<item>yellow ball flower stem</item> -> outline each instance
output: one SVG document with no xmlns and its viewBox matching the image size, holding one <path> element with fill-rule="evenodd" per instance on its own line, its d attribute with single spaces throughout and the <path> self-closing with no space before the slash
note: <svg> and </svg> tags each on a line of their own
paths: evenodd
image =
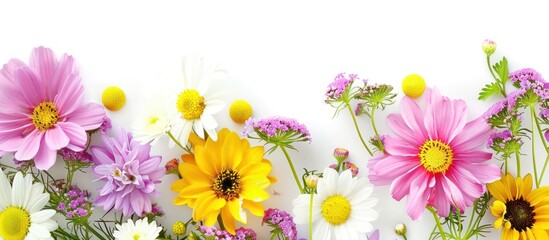
<svg viewBox="0 0 549 240">
<path fill-rule="evenodd" d="M 175 143 L 177 145 L 182 149 L 186 151 L 187 153 L 192 154 L 189 149 L 183 146 L 173 135 L 169 130 L 167 133 L 168 135 Z"/>
<path fill-rule="evenodd" d="M 314 190 L 311 190 L 310 197 L 309 214 L 309 239 L 312 240 L 313 240 L 313 233 L 312 214 L 312 210 L 313 200 L 315 192 Z"/>
<path fill-rule="evenodd" d="M 284 146 L 279 146 L 280 148 L 283 152 L 287 160 L 290 167 L 295 180 L 301 194 L 305 193 L 302 186 L 296 173 L 295 168 L 289 155 L 287 151 Z"/>
<path fill-rule="evenodd" d="M 439 217 L 437 214 L 436 210 L 430 206 L 427 206 L 426 209 L 430 211 L 435 219 L 436 225 L 440 233 L 442 240 L 446 240 L 446 236 L 441 224 Z"/>
<path fill-rule="evenodd" d="M 372 126 L 373 129 L 376 137 L 378 141 L 380 148 L 380 150 L 383 154 L 384 150 L 384 147 L 380 136 L 377 130 L 375 123 L 375 111 L 377 108 L 377 104 L 373 104 L 375 105 L 372 107 L 371 115 L 370 113 L 370 118 Z"/>
<path fill-rule="evenodd" d="M 373 154 L 371 150 L 368 147 L 363 138 L 357 123 L 356 118 L 354 114 L 354 112 L 350 106 L 351 105 L 347 102 L 345 102 L 346 105 L 348 110 L 349 110 L 351 116 L 356 130 L 361 141 L 363 145 L 371 157 Z"/>
<path fill-rule="evenodd" d="M 500 83 L 501 91 L 502 95 L 505 97 L 507 97 L 505 88 L 505 84 L 504 84 L 499 81 L 502 81 L 497 78 L 491 65 L 490 57 L 489 54 L 486 58 L 487 60 L 487 64 L 491 74 L 498 84 Z"/>
</svg>

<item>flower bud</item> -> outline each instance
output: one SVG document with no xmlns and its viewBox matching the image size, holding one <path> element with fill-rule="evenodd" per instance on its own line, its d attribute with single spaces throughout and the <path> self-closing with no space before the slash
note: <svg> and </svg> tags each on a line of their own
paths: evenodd
<svg viewBox="0 0 549 240">
<path fill-rule="evenodd" d="M 335 148 L 333 154 L 333 156 L 338 160 L 336 161 L 341 162 L 348 158 L 349 152 L 347 149 L 341 148 Z"/>
<path fill-rule="evenodd" d="M 482 44 L 483 50 L 486 54 L 488 56 L 492 55 L 495 52 L 496 48 L 496 43 L 494 41 L 487 39 L 486 39 L 483 44 L 483 46 Z"/>
<path fill-rule="evenodd" d="M 398 223 L 400 224 L 396 224 L 394 230 L 396 234 L 400 236 L 404 236 L 406 234 L 407 228 L 406 230 L 406 225 L 402 223 Z"/>
<path fill-rule="evenodd" d="M 176 221 L 172 226 L 172 230 L 175 236 L 181 236 L 185 235 L 186 231 L 186 227 L 184 223 L 180 221 Z"/>
<path fill-rule="evenodd" d="M 174 158 L 166 163 L 165 168 L 165 173 L 168 174 L 178 174 L 178 167 L 179 163 L 178 159 Z"/>
<path fill-rule="evenodd" d="M 307 187 L 315 189 L 317 186 L 317 185 L 319 178 L 317 175 L 310 175 L 305 178 L 305 182 Z"/>
</svg>

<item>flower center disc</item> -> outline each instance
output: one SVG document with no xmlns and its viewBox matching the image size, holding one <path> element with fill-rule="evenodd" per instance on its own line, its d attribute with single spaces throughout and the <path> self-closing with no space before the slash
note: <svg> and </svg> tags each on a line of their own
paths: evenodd
<svg viewBox="0 0 549 240">
<path fill-rule="evenodd" d="M 534 208 L 529 203 L 521 198 L 519 199 L 507 202 L 506 205 L 507 210 L 503 218 L 506 219 L 511 223 L 512 228 L 518 231 L 524 231 L 529 228 L 532 227 L 535 221 L 534 219 L 535 213 L 533 212 Z"/>
<path fill-rule="evenodd" d="M 59 115 L 56 107 L 53 102 L 42 102 L 33 110 L 32 117 L 32 121 L 35 127 L 41 131 L 45 131 L 55 126 L 58 121 Z"/>
<path fill-rule="evenodd" d="M 347 199 L 339 195 L 334 195 L 336 196 L 331 196 L 326 199 L 323 203 L 321 207 L 321 212 L 326 221 L 334 225 L 338 225 L 346 222 L 350 215 L 351 211 L 351 205 Z"/>
<path fill-rule="evenodd" d="M 28 232 L 30 225 L 31 225 L 30 216 L 26 210 L 16 207 L 11 206 L 7 208 L 2 212 L 0 214 L 0 236 L 5 240 L 20 240 L 24 239 Z"/>
<path fill-rule="evenodd" d="M 228 201 L 232 200 L 239 197 L 240 187 L 240 176 L 235 170 L 231 169 L 226 169 L 219 174 L 215 179 L 212 188 L 214 191 L 218 198 L 223 198 Z"/>
<path fill-rule="evenodd" d="M 188 120 L 192 120 L 199 119 L 203 112 L 205 108 L 204 99 L 197 90 L 189 89 L 191 90 L 186 90 L 179 94 L 176 104 L 178 111 L 182 113 L 184 118 Z"/>
<path fill-rule="evenodd" d="M 448 170 L 452 163 L 453 159 L 453 152 L 450 146 L 438 140 L 428 140 L 420 147 L 420 151 L 418 154 L 422 166 L 428 171 L 432 173 L 443 173 Z"/>
</svg>

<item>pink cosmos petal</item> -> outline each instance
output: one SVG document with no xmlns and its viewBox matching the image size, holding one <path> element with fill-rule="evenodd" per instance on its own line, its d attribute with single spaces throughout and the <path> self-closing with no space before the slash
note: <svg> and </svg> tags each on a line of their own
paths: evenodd
<svg viewBox="0 0 549 240">
<path fill-rule="evenodd" d="M 430 102 L 431 107 L 427 106 L 425 117 L 425 125 L 431 139 L 440 140 L 444 142 L 450 142 L 463 128 L 466 123 L 467 117 L 467 105 L 461 100 L 451 100 L 446 97 L 440 97 L 439 95 L 438 101 Z M 437 90 L 433 91 L 433 97 L 439 94 Z"/>
<path fill-rule="evenodd" d="M 479 180 L 485 183 L 490 183 L 500 179 L 501 175 L 501 170 L 497 165 L 485 163 L 481 164 L 470 164 L 458 162 L 455 163 L 457 169 L 461 171 L 463 170 L 467 170 Z"/>
<path fill-rule="evenodd" d="M 433 206 L 436 209 L 439 216 L 448 216 L 450 211 L 450 207 L 449 204 L 452 200 L 448 199 L 444 191 L 436 191 L 439 189 L 443 189 L 443 185 L 442 185 L 441 181 L 437 181 L 433 189 L 431 194 L 431 198 L 429 200 L 429 204 Z"/>
<path fill-rule="evenodd" d="M 460 169 L 456 167 L 452 169 L 446 174 L 447 178 L 462 189 L 466 189 L 469 191 L 462 191 L 464 199 L 463 204 L 464 206 L 468 206 L 472 204 L 476 198 L 484 193 L 485 189 L 481 182 L 470 172 L 464 169 Z M 465 210 L 464 208 L 459 210 Z"/>
<path fill-rule="evenodd" d="M 4 65 L 0 72 L 0 89 L 3 89 L 0 92 L 0 96 L 5 97 L 2 99 L 17 99 L 20 97 L 21 93 L 15 80 L 15 72 L 21 67 L 26 65 L 18 59 L 11 59 L 8 63 Z M 20 105 L 20 103 L 9 102 L 11 104 L 15 104 Z"/>
<path fill-rule="evenodd" d="M 57 125 L 45 131 L 45 142 L 50 149 L 53 150 L 58 150 L 68 145 L 70 139 L 69 138 L 65 133 L 61 127 Z"/>
<path fill-rule="evenodd" d="M 390 136 L 386 136 L 384 140 L 384 144 L 386 152 L 391 155 L 404 156 L 415 156 L 417 160 L 417 156 L 420 151 L 419 147 L 424 144 L 423 143 L 419 145 L 411 144 L 399 138 L 394 138 Z"/>
<path fill-rule="evenodd" d="M 387 121 L 388 125 L 395 134 L 397 136 L 405 142 L 410 144 L 411 145 L 419 145 L 423 144 L 424 139 L 419 135 L 414 133 L 414 131 L 410 129 L 400 114 L 389 114 L 387 118 Z"/>
<path fill-rule="evenodd" d="M 412 171 L 401 175 L 395 178 L 396 179 L 392 182 L 390 191 L 394 199 L 399 201 L 410 192 L 410 187 L 413 180 L 419 178 L 422 176 L 427 174 L 424 170 L 422 166 L 418 167 Z"/>
<path fill-rule="evenodd" d="M 58 65 L 58 61 L 55 55 L 52 50 L 47 48 L 41 47 L 37 47 L 32 51 L 31 56 L 29 63 L 29 66 L 33 68 L 40 78 L 50 87 L 51 80 L 53 76 Z"/>
<path fill-rule="evenodd" d="M 84 89 L 80 81 L 80 77 L 74 74 L 70 74 L 67 79 L 67 80 L 63 82 L 64 84 L 60 86 L 59 93 L 55 97 L 54 102 L 58 109 L 60 116 L 64 117 L 71 114 L 75 109 L 80 106 L 74 103 L 78 103 L 82 102 Z"/>
<path fill-rule="evenodd" d="M 39 103 L 43 102 L 45 98 L 44 91 L 44 85 L 42 81 L 36 77 L 32 70 L 28 67 L 20 67 L 15 73 L 15 78 L 17 79 L 17 83 L 18 87 L 22 90 L 20 96 L 15 99 L 11 101 L 20 102 L 26 101 L 27 106 L 32 108 L 36 107 Z"/>
<path fill-rule="evenodd" d="M 410 183 L 410 190 L 406 204 L 406 211 L 410 217 L 414 220 L 418 220 L 422 215 L 425 209 L 428 199 L 429 195 L 427 191 L 428 184 L 430 181 L 430 176 L 426 174 L 420 174 Z"/>
<path fill-rule="evenodd" d="M 55 97 L 55 93 L 60 92 L 59 88 L 62 86 L 59 83 L 65 82 L 68 75 L 73 74 L 79 76 L 79 70 L 77 65 L 76 62 L 72 56 L 65 54 L 63 54 L 59 60 L 59 63 L 51 82 L 52 82 L 50 90 L 50 94 Z"/>
<path fill-rule="evenodd" d="M 401 104 L 401 110 L 402 114 L 401 115 L 404 121 L 409 128 L 413 130 L 415 134 L 424 139 L 428 137 L 427 132 L 424 126 L 423 111 L 419 107 L 412 99 L 408 97 L 403 97 Z"/>
<path fill-rule="evenodd" d="M 74 151 L 83 151 L 85 148 L 88 138 L 87 134 L 83 128 L 76 124 L 71 122 L 58 122 L 57 125 L 61 128 L 62 128 L 64 132 L 69 139 L 69 143 L 64 147 L 66 147 Z"/>
<path fill-rule="evenodd" d="M 9 138 L 3 141 L 0 140 L 0 149 L 4 151 L 10 152 L 14 152 L 17 151 L 23 143 L 24 139 L 23 137 L 12 137 L 14 138 Z"/>
<path fill-rule="evenodd" d="M 446 176 L 447 175 L 440 174 L 437 178 L 438 182 L 441 182 L 443 187 L 442 188 L 448 199 L 450 199 L 452 202 L 454 204 L 461 209 L 465 209 L 466 207 L 464 203 L 464 199 L 463 194 L 459 187 L 453 182 L 449 180 Z"/>
<path fill-rule="evenodd" d="M 482 163 L 492 158 L 492 153 L 483 151 L 479 151 L 478 150 L 474 151 L 462 152 L 457 152 L 454 156 L 453 161 L 464 161 L 470 163 Z"/>
<path fill-rule="evenodd" d="M 96 103 L 88 103 L 80 106 L 75 110 L 68 116 L 66 117 L 66 121 L 75 123 L 81 126 L 85 130 L 91 130 L 96 129 L 102 125 L 105 114 L 104 107 Z"/>
<path fill-rule="evenodd" d="M 40 144 L 43 137 L 44 133 L 39 130 L 35 129 L 35 130 L 31 132 L 26 136 L 20 147 L 15 154 L 15 158 L 19 160 L 29 160 L 36 156 L 37 153 L 40 147 Z"/>
<path fill-rule="evenodd" d="M 45 142 L 45 138 L 42 138 L 42 140 L 40 143 L 40 147 L 34 159 L 35 164 L 37 169 L 42 170 L 47 170 L 55 164 L 56 159 L 57 155 L 57 151 L 53 150 L 48 147 L 47 146 Z"/>
<path fill-rule="evenodd" d="M 461 152 L 465 152 L 475 150 L 480 147 L 485 145 L 486 139 L 488 138 L 484 136 L 489 136 L 491 129 L 490 127 L 482 117 L 478 117 L 478 118 L 466 124 L 463 130 L 450 142 L 450 146 L 457 151 Z"/>
<path fill-rule="evenodd" d="M 390 183 L 394 179 L 404 174 L 409 172 L 415 168 L 419 165 L 419 161 L 416 156 L 408 157 L 410 156 L 396 156 L 386 155 L 386 157 L 380 160 L 379 165 L 370 170 L 369 178 L 373 185 L 381 185 Z"/>
</svg>

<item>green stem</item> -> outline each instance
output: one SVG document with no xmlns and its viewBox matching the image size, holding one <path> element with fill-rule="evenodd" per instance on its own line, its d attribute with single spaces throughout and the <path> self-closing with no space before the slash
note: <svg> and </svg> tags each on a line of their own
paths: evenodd
<svg viewBox="0 0 549 240">
<path fill-rule="evenodd" d="M 295 168 L 289 155 L 287 151 L 284 146 L 279 146 L 283 152 L 287 160 L 290 167 L 295 180 L 300 192 L 301 193 L 305 193 L 297 175 Z"/>
<path fill-rule="evenodd" d="M 546 139 L 545 138 L 543 132 L 542 134 L 542 129 L 540 125 L 539 120 L 536 115 L 535 112 L 534 108 L 531 106 L 531 110 L 533 115 L 532 118 L 534 119 L 537 130 L 543 145 L 548 155 L 547 155 L 541 174 L 539 175 L 539 179 L 535 180 L 537 181 L 536 183 L 538 187 L 542 180 L 547 166 L 549 162 L 549 150 Z"/>
<path fill-rule="evenodd" d="M 187 148 L 186 148 L 174 137 L 170 131 L 167 132 L 168 135 L 176 144 L 177 145 L 181 148 L 189 153 Z"/>
<path fill-rule="evenodd" d="M 407 240 L 407 238 L 406 234 L 403 234 L 402 236 L 404 240 Z"/>
<path fill-rule="evenodd" d="M 520 177 L 521 175 L 521 171 L 520 156 L 518 149 L 517 151 L 515 151 L 516 160 L 517 170 L 517 177 Z"/>
<path fill-rule="evenodd" d="M 508 158 L 509 158 L 506 153 L 504 156 L 504 173 L 507 174 L 508 172 Z"/>
<path fill-rule="evenodd" d="M 531 135 L 531 147 L 532 157 L 532 161 L 534 172 L 534 176 L 536 187 L 537 188 L 539 188 L 538 175 L 537 166 L 535 156 L 535 136 L 534 129 L 533 129 L 535 126 L 535 119 L 537 119 L 533 106 L 530 106 L 531 120 L 532 130 Z"/>
<path fill-rule="evenodd" d="M 380 150 L 383 154 L 384 150 L 384 147 L 380 136 L 377 130 L 375 123 L 375 111 L 377 107 L 377 104 L 375 104 L 372 108 L 372 109 L 370 117 L 371 122 L 372 126 L 373 129 L 376 137 L 378 141 L 380 148 Z"/>
<path fill-rule="evenodd" d="M 473 221 L 476 211 L 478 203 L 477 201 L 477 199 L 474 203 L 469 222 L 465 235 L 467 238 L 469 235 L 469 233 L 472 227 L 473 227 L 472 225 Z"/>
<path fill-rule="evenodd" d="M 546 169 L 549 162 L 549 153 L 547 156 L 543 167 L 539 178 L 539 183 L 541 183 Z"/>
<path fill-rule="evenodd" d="M 221 214 L 219 214 L 217 218 L 219 225 L 220 229 L 222 230 L 226 230 L 225 226 L 224 225 L 223 220 L 221 216 Z"/>
<path fill-rule="evenodd" d="M 95 236 L 101 240 L 108 240 L 99 233 L 92 227 L 87 222 L 82 226 L 85 226 L 87 230 L 94 234 Z"/>
<path fill-rule="evenodd" d="M 355 128 L 362 143 L 365 148 L 371 157 L 373 155 L 371 151 L 368 147 L 366 143 L 363 138 L 359 128 L 353 111 L 350 106 L 350 104 L 346 103 L 347 108 L 349 111 L 353 121 Z"/>
<path fill-rule="evenodd" d="M 310 196 L 309 219 L 309 239 L 312 240 L 313 240 L 312 219 L 312 209 L 314 194 L 314 190 L 309 194 L 312 196 Z"/>
<path fill-rule="evenodd" d="M 442 226 L 440 222 L 440 220 L 436 212 L 436 210 L 429 206 L 425 207 L 431 212 L 435 220 L 436 224 L 437 227 L 440 233 L 442 239 L 445 240 L 446 240 L 446 235 L 445 237 L 444 232 Z"/>
<path fill-rule="evenodd" d="M 505 84 L 502 83 L 496 76 L 491 66 L 490 57 L 491 56 L 487 56 L 487 61 L 488 69 L 489 69 L 492 76 L 496 81 L 498 84 L 502 84 L 500 85 L 501 89 L 501 92 L 504 97 L 508 97 L 506 95 Z"/>
</svg>

